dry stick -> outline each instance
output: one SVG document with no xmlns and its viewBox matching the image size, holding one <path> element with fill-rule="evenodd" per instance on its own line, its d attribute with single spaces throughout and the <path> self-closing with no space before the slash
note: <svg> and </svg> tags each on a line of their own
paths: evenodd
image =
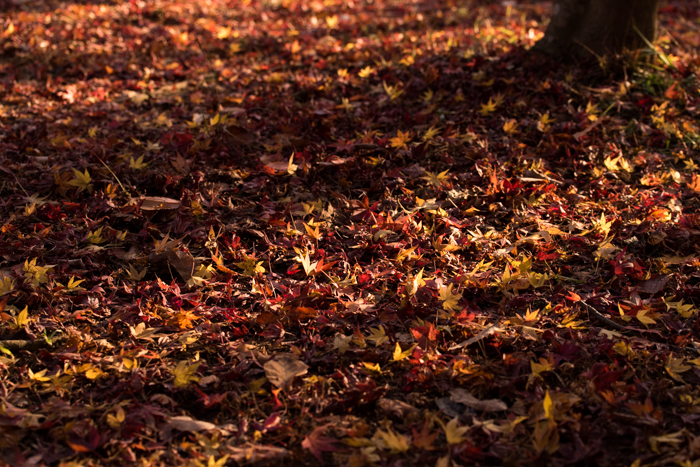
<svg viewBox="0 0 700 467">
<path fill-rule="evenodd" d="M 635 330 L 632 328 L 623 326 L 605 317 L 593 307 L 582 300 L 579 303 L 583 304 L 592 315 L 601 322 L 618 331 L 624 331 Z M 655 339 L 649 339 L 655 342 L 663 344 L 677 351 L 690 351 L 696 354 L 700 354 L 700 349 L 689 346 L 680 346 Z"/>
<path fill-rule="evenodd" d="M 100 157 L 95 154 L 94 154 L 97 159 L 103 164 L 112 175 L 118 183 L 119 185 L 122 189 L 127 195 L 131 196 L 130 194 L 125 188 L 119 179 L 116 175 L 111 169 Z"/>
<path fill-rule="evenodd" d="M 603 323 L 617 330 L 625 330 L 625 327 L 609 319 L 604 316 L 593 307 L 585 302 L 586 301 L 581 300 L 580 303 L 584 305 L 589 312 L 597 319 Z"/>
<path fill-rule="evenodd" d="M 0 347 L 10 351 L 14 351 L 29 350 L 29 351 L 42 349 L 51 345 L 47 341 L 43 340 L 0 340 Z"/>
</svg>

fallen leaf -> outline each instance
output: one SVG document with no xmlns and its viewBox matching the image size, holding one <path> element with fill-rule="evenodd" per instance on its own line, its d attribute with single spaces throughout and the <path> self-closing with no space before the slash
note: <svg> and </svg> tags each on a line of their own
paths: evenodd
<svg viewBox="0 0 700 467">
<path fill-rule="evenodd" d="M 295 377 L 305 375 L 308 370 L 308 366 L 304 363 L 298 360 L 295 356 L 289 355 L 278 355 L 263 365 L 268 380 L 277 388 L 285 388 L 289 386 Z"/>
<path fill-rule="evenodd" d="M 507 410 L 508 406 L 503 401 L 496 399 L 479 400 L 468 391 L 462 388 L 453 388 L 450 393 L 450 399 L 455 402 L 463 404 L 478 411 L 486 412 L 501 411 Z"/>
</svg>

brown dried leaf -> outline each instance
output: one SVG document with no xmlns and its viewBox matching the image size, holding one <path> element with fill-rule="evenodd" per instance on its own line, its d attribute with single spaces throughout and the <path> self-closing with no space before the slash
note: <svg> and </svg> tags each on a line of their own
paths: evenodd
<svg viewBox="0 0 700 467">
<path fill-rule="evenodd" d="M 508 406 L 503 401 L 496 399 L 480 400 L 475 397 L 468 391 L 462 388 L 455 388 L 451 390 L 450 399 L 455 402 L 460 403 L 479 411 L 487 412 L 507 410 Z"/>
<path fill-rule="evenodd" d="M 267 362 L 263 367 L 269 381 L 277 388 L 283 388 L 289 386 L 295 377 L 306 374 L 308 370 L 308 366 L 304 363 L 300 361 L 294 355 L 277 355 L 274 359 Z"/>
<path fill-rule="evenodd" d="M 180 201 L 171 198 L 161 197 L 145 197 L 141 205 L 141 210 L 148 211 L 175 210 L 179 208 L 181 204 Z"/>
</svg>

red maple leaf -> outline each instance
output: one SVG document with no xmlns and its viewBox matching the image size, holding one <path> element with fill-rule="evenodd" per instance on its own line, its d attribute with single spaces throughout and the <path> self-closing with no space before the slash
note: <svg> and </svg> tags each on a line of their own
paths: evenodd
<svg viewBox="0 0 700 467">
<path fill-rule="evenodd" d="M 302 443 L 302 447 L 308 450 L 321 462 L 323 462 L 322 456 L 323 452 L 332 452 L 337 451 L 337 447 L 334 445 L 335 439 L 330 437 L 323 436 L 324 433 L 328 425 L 317 426 L 308 436 L 307 434 Z"/>
</svg>

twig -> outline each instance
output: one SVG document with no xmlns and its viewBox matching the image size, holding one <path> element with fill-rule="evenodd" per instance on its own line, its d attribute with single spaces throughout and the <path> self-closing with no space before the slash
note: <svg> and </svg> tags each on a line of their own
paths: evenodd
<svg viewBox="0 0 700 467">
<path fill-rule="evenodd" d="M 635 329 L 631 327 L 625 327 L 605 317 L 593 307 L 582 300 L 579 303 L 583 304 L 592 315 L 601 322 L 614 329 L 620 331 L 634 331 Z M 667 346 L 676 351 L 688 351 L 696 354 L 700 354 L 700 349 L 690 346 L 678 346 L 667 341 L 665 342 L 654 338 L 650 339 L 647 339 Z M 637 330 L 637 332 L 643 332 L 643 330 Z"/>
<path fill-rule="evenodd" d="M 1 347 L 10 351 L 16 351 L 27 350 L 32 351 L 41 349 L 53 345 L 44 340 L 38 339 L 36 340 L 0 340 L 0 347 Z"/>
<path fill-rule="evenodd" d="M 132 196 L 130 194 L 125 188 L 119 179 L 116 175 L 111 169 L 100 157 L 95 154 L 94 155 L 107 169 L 112 175 L 118 183 L 121 188 L 122 188 L 123 192 L 130 196 Z"/>
<path fill-rule="evenodd" d="M 619 331 L 625 330 L 625 327 L 609 319 L 604 316 L 593 307 L 585 302 L 582 299 L 579 303 L 583 304 L 590 313 L 597 319 L 601 322 Z"/>
</svg>

